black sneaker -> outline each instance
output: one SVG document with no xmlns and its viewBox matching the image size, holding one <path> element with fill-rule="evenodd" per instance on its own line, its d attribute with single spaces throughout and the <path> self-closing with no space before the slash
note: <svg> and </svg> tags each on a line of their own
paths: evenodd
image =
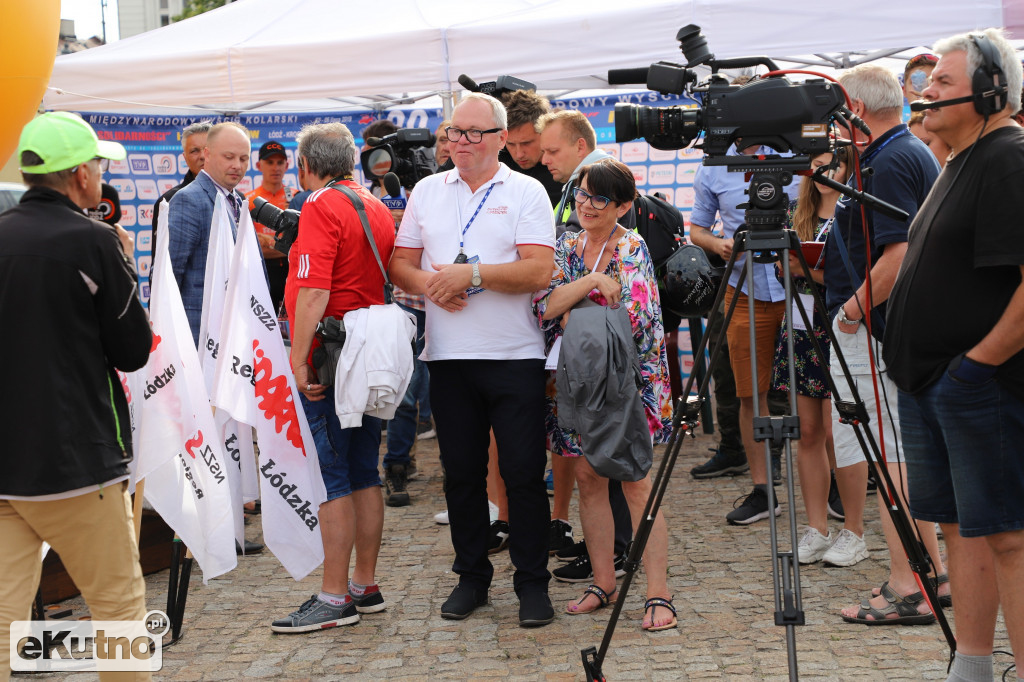
<svg viewBox="0 0 1024 682">
<path fill-rule="evenodd" d="M 559 581 L 572 583 L 593 582 L 593 571 L 591 562 L 588 554 L 584 553 L 572 562 L 552 571 L 552 575 Z M 615 577 L 619 578 L 625 575 L 625 555 L 617 554 L 614 561 Z"/>
<path fill-rule="evenodd" d="M 436 438 L 436 431 L 434 426 L 432 420 L 428 419 L 427 421 L 418 421 L 416 440 L 424 440 Z"/>
<path fill-rule="evenodd" d="M 386 497 L 385 501 L 387 506 L 396 507 L 406 506 L 410 504 L 410 496 L 407 489 L 407 477 L 406 466 L 403 464 L 393 464 L 385 467 L 385 487 Z"/>
<path fill-rule="evenodd" d="M 766 490 L 761 487 L 755 487 L 751 493 L 744 498 L 736 499 L 743 499 L 743 503 L 727 514 L 726 519 L 731 525 L 749 525 L 759 520 L 769 518 L 768 499 Z M 782 514 L 777 498 L 774 513 L 776 517 Z"/>
<path fill-rule="evenodd" d="M 691 476 L 696 479 L 704 479 L 725 476 L 735 476 L 747 472 L 749 468 L 745 455 L 741 453 L 726 453 L 717 448 L 708 448 L 714 453 L 706 462 L 691 469 Z"/>
<path fill-rule="evenodd" d="M 842 521 L 846 519 L 843 506 L 839 493 L 837 484 L 835 478 L 834 471 L 831 476 L 827 507 L 828 515 L 835 519 Z"/>
<path fill-rule="evenodd" d="M 556 559 L 562 562 L 569 562 L 573 561 L 581 556 L 586 554 L 586 545 L 584 539 L 569 546 L 557 551 L 554 555 Z"/>
<path fill-rule="evenodd" d="M 495 554 L 507 548 L 510 531 L 509 525 L 506 521 L 496 520 L 491 523 L 490 528 L 490 534 L 488 546 L 488 554 Z"/>
<path fill-rule="evenodd" d="M 563 549 L 574 546 L 572 528 L 569 524 L 559 519 L 551 520 L 549 531 L 549 542 L 548 547 L 549 555 L 554 554 Z"/>
</svg>

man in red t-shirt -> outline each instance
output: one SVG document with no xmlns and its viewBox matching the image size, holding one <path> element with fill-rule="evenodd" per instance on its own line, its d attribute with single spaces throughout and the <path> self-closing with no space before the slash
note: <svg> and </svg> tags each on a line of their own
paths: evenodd
<svg viewBox="0 0 1024 682">
<path fill-rule="evenodd" d="M 246 195 L 250 212 L 254 207 L 254 200 L 259 197 L 284 211 L 297 191 L 284 185 L 284 177 L 289 165 L 286 153 L 282 143 L 275 141 L 268 141 L 261 146 L 258 153 L 257 168 L 262 175 L 262 184 Z M 288 271 L 288 262 L 286 256 L 274 248 L 275 238 L 274 230 L 259 223 L 254 224 L 265 262 L 275 311 L 279 311 L 284 294 L 284 289 Z"/>
<path fill-rule="evenodd" d="M 321 593 L 284 618 L 274 621 L 271 626 L 275 632 L 306 632 L 358 622 L 360 613 L 379 612 L 386 607 L 374 577 L 382 533 L 384 508 L 378 471 L 381 419 L 364 415 L 361 426 L 342 430 L 335 408 L 334 389 L 321 384 L 309 361 L 317 325 L 324 317 L 341 317 L 348 311 L 384 303 L 384 279 L 357 214 L 348 197 L 327 185 L 342 184 L 355 191 L 363 201 L 374 242 L 386 268 L 395 242 L 394 222 L 388 209 L 351 178 L 357 152 L 351 132 L 341 123 L 306 125 L 298 135 L 298 171 L 304 187 L 314 190 L 302 208 L 298 236 L 289 253 L 290 269 L 284 293 L 292 337 L 291 363 L 302 404 L 313 434 L 328 499 L 318 510 L 325 554 Z M 349 567 L 353 548 L 356 564 L 349 580 Z"/>
</svg>

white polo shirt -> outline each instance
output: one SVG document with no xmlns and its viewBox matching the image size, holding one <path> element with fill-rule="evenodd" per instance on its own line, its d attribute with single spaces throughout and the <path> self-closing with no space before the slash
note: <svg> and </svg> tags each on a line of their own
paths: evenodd
<svg viewBox="0 0 1024 682">
<path fill-rule="evenodd" d="M 460 251 L 460 242 L 469 261 L 478 256 L 480 264 L 502 264 L 519 260 L 518 246 L 539 245 L 554 249 L 554 219 L 547 194 L 539 181 L 500 164 L 494 176 L 472 193 L 457 169 L 427 177 L 420 181 L 410 197 L 396 240 L 396 247 L 423 249 L 420 267 L 429 272 L 435 271 L 431 264 L 453 264 Z M 543 336 L 531 306 L 532 294 L 505 294 L 485 290 L 470 296 L 465 308 L 455 313 L 447 312 L 426 300 L 425 346 L 421 360 L 474 359 L 539 359 L 544 357 Z"/>
</svg>

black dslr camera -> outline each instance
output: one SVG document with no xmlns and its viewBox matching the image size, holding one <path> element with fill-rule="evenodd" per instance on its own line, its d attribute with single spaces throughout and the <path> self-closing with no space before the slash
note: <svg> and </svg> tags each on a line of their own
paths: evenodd
<svg viewBox="0 0 1024 682">
<path fill-rule="evenodd" d="M 436 163 L 430 149 L 435 145 L 435 136 L 426 128 L 404 128 L 382 138 L 370 137 L 366 139 L 366 143 L 370 148 L 361 152 L 360 160 L 363 171 L 367 178 L 374 181 L 381 179 L 388 173 L 396 173 L 402 186 L 411 190 L 419 180 L 434 173 L 436 169 Z"/>
<path fill-rule="evenodd" d="M 250 213 L 252 220 L 261 224 L 275 231 L 275 241 L 274 248 L 286 256 L 298 235 L 298 227 L 300 212 L 292 209 L 283 210 L 265 200 L 261 197 L 256 197 L 253 203 L 253 207 Z"/>
</svg>

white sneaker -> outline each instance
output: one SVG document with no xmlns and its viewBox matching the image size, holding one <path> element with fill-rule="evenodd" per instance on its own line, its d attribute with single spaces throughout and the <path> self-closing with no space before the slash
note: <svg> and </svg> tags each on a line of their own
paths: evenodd
<svg viewBox="0 0 1024 682">
<path fill-rule="evenodd" d="M 809 526 L 805 531 L 799 542 L 797 550 L 798 560 L 800 564 L 809 564 L 819 562 L 826 552 L 833 545 L 833 538 L 831 533 L 827 536 L 822 535 L 817 529 Z"/>
<path fill-rule="evenodd" d="M 434 515 L 434 519 L 437 524 L 444 525 L 449 525 L 449 513 L 447 509 Z"/>
<path fill-rule="evenodd" d="M 832 546 L 824 553 L 822 559 L 826 564 L 845 567 L 852 566 L 867 558 L 869 554 L 863 537 L 858 536 L 848 529 L 842 529 Z"/>
</svg>

